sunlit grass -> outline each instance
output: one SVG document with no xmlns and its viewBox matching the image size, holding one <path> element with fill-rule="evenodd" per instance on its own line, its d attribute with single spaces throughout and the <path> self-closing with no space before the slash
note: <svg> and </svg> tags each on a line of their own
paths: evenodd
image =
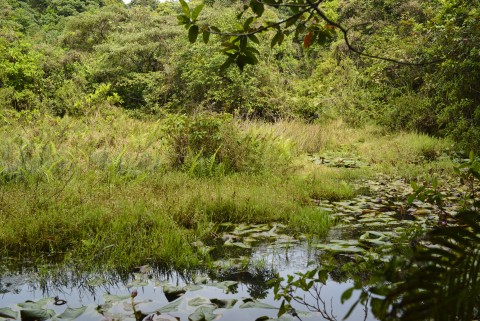
<svg viewBox="0 0 480 321">
<path fill-rule="evenodd" d="M 241 152 L 225 149 L 224 154 L 250 158 L 235 172 L 210 172 L 200 176 L 186 167 L 173 167 L 170 161 L 172 152 L 161 120 L 140 120 L 129 118 L 123 112 L 113 111 L 109 117 L 73 118 L 52 118 L 47 116 L 28 122 L 13 120 L 0 128 L 0 253 L 6 257 L 30 258 L 50 256 L 92 264 L 129 267 L 149 262 L 185 267 L 199 264 L 204 259 L 191 244 L 195 240 L 215 237 L 215 225 L 223 222 L 240 223 L 258 223 L 281 222 L 300 232 L 323 235 L 332 224 L 328 214 L 318 211 L 313 200 L 324 199 L 336 200 L 352 198 L 357 192 L 353 184 L 360 179 L 373 177 L 379 171 L 407 176 L 424 173 L 427 165 L 438 170 L 451 169 L 451 162 L 438 158 L 449 143 L 425 136 L 405 133 L 389 135 L 374 127 L 352 129 L 337 121 L 326 124 L 305 124 L 298 121 L 273 123 L 233 122 L 243 134 L 242 143 L 252 143 L 252 148 L 243 148 Z M 369 162 L 370 166 L 359 169 L 333 168 L 314 164 L 305 155 L 327 152 L 352 153 Z M 253 164 L 255 170 L 251 171 L 244 164 Z M 225 141 L 234 141 L 234 137 L 225 137 Z"/>
</svg>

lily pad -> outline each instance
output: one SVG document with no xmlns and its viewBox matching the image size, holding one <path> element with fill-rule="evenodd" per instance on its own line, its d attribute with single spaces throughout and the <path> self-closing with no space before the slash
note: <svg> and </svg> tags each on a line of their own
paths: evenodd
<svg viewBox="0 0 480 321">
<path fill-rule="evenodd" d="M 239 300 L 235 299 L 220 299 L 212 298 L 214 299 L 210 299 L 210 302 L 214 304 L 219 308 L 224 308 L 229 309 L 233 307 L 236 303 Z"/>
<path fill-rule="evenodd" d="M 123 300 L 127 299 L 131 297 L 130 295 L 118 295 L 104 294 L 103 296 L 105 303 L 114 303 L 119 302 Z"/>
<path fill-rule="evenodd" d="M 215 310 L 215 307 L 210 307 L 200 306 L 195 312 L 190 315 L 189 314 L 188 320 L 193 321 L 212 321 L 216 319 L 217 315 L 212 312 Z"/>
<path fill-rule="evenodd" d="M 224 282 L 219 282 L 210 284 L 210 285 L 221 289 L 227 291 L 232 287 L 238 284 L 238 282 L 234 281 L 222 281 Z"/>
<path fill-rule="evenodd" d="M 53 299 L 49 298 L 44 298 L 35 302 L 33 301 L 28 301 L 21 303 L 16 304 L 23 309 L 36 310 L 43 308 L 47 303 L 52 302 L 53 302 Z"/>
<path fill-rule="evenodd" d="M 226 242 L 225 240 L 224 246 L 236 246 L 241 248 L 250 249 L 251 247 L 251 245 L 241 242 L 234 242 L 230 239 L 229 238 Z"/>
<path fill-rule="evenodd" d="M 268 309 L 278 309 L 278 308 L 269 304 L 264 303 L 257 300 L 249 299 L 244 299 L 243 301 L 244 303 L 238 307 L 243 309 L 245 308 L 249 308 Z"/>
<path fill-rule="evenodd" d="M 168 284 L 164 286 L 163 285 L 163 290 L 166 297 L 168 301 L 172 301 L 183 295 L 186 291 L 187 290 L 182 287 L 179 287 Z"/>
<path fill-rule="evenodd" d="M 153 313 L 144 318 L 143 321 L 180 321 L 180 318 L 171 316 L 167 314 L 165 314 Z"/>
<path fill-rule="evenodd" d="M 127 287 L 139 287 L 148 286 L 149 282 L 146 280 L 138 279 L 134 279 L 136 280 L 133 280 L 127 284 Z"/>
<path fill-rule="evenodd" d="M 198 297 L 194 297 L 188 300 L 188 306 L 197 307 L 201 306 L 210 305 L 211 306 L 212 304 L 209 299 L 205 297 L 197 296 Z"/>
<path fill-rule="evenodd" d="M 154 283 L 155 287 L 162 287 L 170 283 L 169 282 L 168 280 L 155 280 Z"/>
<path fill-rule="evenodd" d="M 204 287 L 198 284 L 191 284 L 189 285 L 188 285 L 182 288 L 185 289 L 187 291 L 197 291 L 202 289 Z"/>
<path fill-rule="evenodd" d="M 93 277 L 87 281 L 87 284 L 94 287 L 99 286 L 100 286 L 106 283 L 106 280 L 104 278 L 100 277 Z"/>
<path fill-rule="evenodd" d="M 18 312 L 13 310 L 10 308 L 0 308 L 0 317 L 10 319 L 17 319 L 18 317 Z"/>
<path fill-rule="evenodd" d="M 87 308 L 88 307 L 84 306 L 82 307 L 76 308 L 72 308 L 68 307 L 63 313 L 58 316 L 56 316 L 60 319 L 70 320 L 74 320 L 85 312 Z"/>
<path fill-rule="evenodd" d="M 164 313 L 172 312 L 174 311 L 178 311 L 179 307 L 182 302 L 182 299 L 178 299 L 178 300 L 171 302 L 163 307 L 157 310 L 157 312 Z"/>
<path fill-rule="evenodd" d="M 194 284 L 206 284 L 208 282 L 209 278 L 208 276 L 201 276 L 199 275 L 194 278 Z"/>
<path fill-rule="evenodd" d="M 26 310 L 21 310 L 20 313 L 22 321 L 43 321 L 49 319 L 50 319 L 55 316 L 56 312 L 50 309 L 24 309 Z"/>
<path fill-rule="evenodd" d="M 361 248 L 362 247 L 353 246 L 346 244 L 347 245 L 338 244 L 332 243 L 334 244 L 319 244 L 315 245 L 315 247 L 328 251 L 334 252 L 345 253 L 361 253 L 365 252 L 365 249 Z"/>
</svg>

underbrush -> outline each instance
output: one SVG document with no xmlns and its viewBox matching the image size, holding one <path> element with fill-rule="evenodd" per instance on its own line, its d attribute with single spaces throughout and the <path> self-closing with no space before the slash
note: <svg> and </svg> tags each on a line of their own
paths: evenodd
<svg viewBox="0 0 480 321">
<path fill-rule="evenodd" d="M 442 148 L 439 141 L 410 133 L 387 138 L 377 128 L 352 129 L 339 122 L 324 124 L 305 124 L 295 121 L 272 124 L 239 122 L 226 115 L 202 114 L 191 117 L 173 115 L 154 120 L 133 119 L 118 111 L 111 111 L 110 116 L 81 118 L 37 116 L 27 119 L 11 119 L 0 128 L 0 251 L 3 256 L 23 259 L 37 257 L 79 260 L 85 264 L 105 264 L 117 267 L 133 267 L 148 261 L 183 267 L 197 265 L 206 258 L 191 245 L 196 240 L 214 238 L 218 223 L 258 223 L 281 222 L 302 233 L 323 235 L 333 223 L 326 213 L 316 209 L 314 200 L 327 198 L 333 200 L 352 198 L 357 193 L 352 183 L 362 178 L 371 177 L 380 168 L 387 170 L 403 164 L 410 169 L 417 165 L 409 159 L 413 155 L 417 160 L 423 155 L 425 163 L 433 161 Z M 305 153 L 318 153 L 326 150 L 355 152 L 366 158 L 371 157 L 383 160 L 363 169 L 333 168 L 316 165 L 305 157 Z M 401 145 L 406 137 L 419 143 Z M 442 169 L 449 166 L 437 162 Z"/>
</svg>

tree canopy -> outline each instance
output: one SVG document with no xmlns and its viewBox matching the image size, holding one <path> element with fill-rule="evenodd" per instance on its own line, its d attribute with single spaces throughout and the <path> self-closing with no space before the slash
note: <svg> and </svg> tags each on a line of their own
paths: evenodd
<svg viewBox="0 0 480 321">
<path fill-rule="evenodd" d="M 312 122 L 340 117 L 354 126 L 373 121 L 391 130 L 406 129 L 452 138 L 467 149 L 479 149 L 480 103 L 480 12 L 476 1 L 456 0 L 364 1 L 327 0 L 312 2 L 306 0 L 286 1 L 195 1 L 177 3 L 149 1 L 134 1 L 127 5 L 118 0 L 78 1 L 72 0 L 36 1 L 0 0 L 0 106 L 3 113 L 39 111 L 61 115 L 83 115 L 90 96 L 102 92 L 115 106 L 127 109 L 137 115 L 161 115 L 172 112 L 194 112 L 200 110 L 231 113 L 244 118 L 259 118 L 271 121 L 296 117 Z"/>
</svg>

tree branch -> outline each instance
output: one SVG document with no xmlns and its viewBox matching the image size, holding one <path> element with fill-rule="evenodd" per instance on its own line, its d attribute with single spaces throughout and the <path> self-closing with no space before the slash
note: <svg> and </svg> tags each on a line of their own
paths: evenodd
<svg viewBox="0 0 480 321">
<path fill-rule="evenodd" d="M 356 48 L 351 44 L 348 36 L 348 32 L 359 25 L 354 26 L 347 29 L 338 23 L 330 19 L 326 15 L 322 10 L 318 8 L 318 3 L 314 3 L 310 0 L 306 0 L 307 2 L 321 18 L 329 24 L 335 27 L 340 30 L 343 34 L 344 41 L 348 48 L 350 50 L 361 56 L 390 62 L 403 65 L 418 66 L 422 66 L 426 65 L 435 64 L 443 61 L 443 59 L 433 60 L 435 61 L 419 62 L 420 63 L 404 61 L 392 58 L 370 54 L 362 51 Z"/>
<path fill-rule="evenodd" d="M 307 12 L 311 11 L 313 7 L 309 6 L 305 9 L 300 11 L 294 15 L 291 16 L 285 19 L 272 24 L 255 29 L 249 32 L 243 33 L 229 33 L 219 32 L 211 29 L 211 27 L 207 25 L 208 31 L 213 34 L 224 36 L 236 36 L 238 37 L 243 36 L 247 36 L 252 35 L 263 32 L 269 29 L 275 28 L 281 25 L 302 15 Z M 319 0 L 317 4 L 321 2 L 324 0 Z"/>
</svg>

